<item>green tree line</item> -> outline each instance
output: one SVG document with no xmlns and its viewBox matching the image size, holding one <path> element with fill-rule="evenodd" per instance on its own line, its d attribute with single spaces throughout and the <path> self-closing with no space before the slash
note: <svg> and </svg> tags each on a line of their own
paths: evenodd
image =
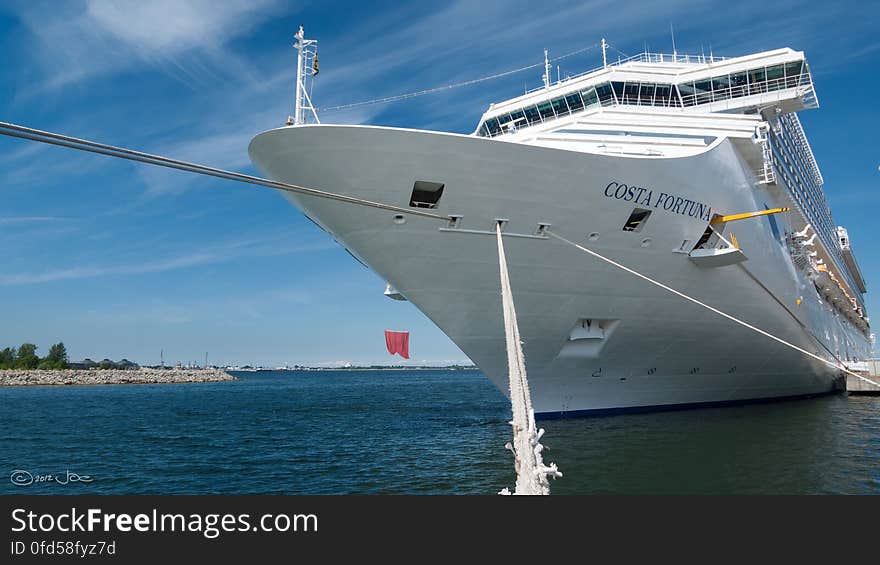
<svg viewBox="0 0 880 565">
<path fill-rule="evenodd" d="M 0 350 L 0 369 L 64 369 L 69 368 L 69 361 L 67 352 L 64 343 L 60 342 L 51 346 L 47 355 L 41 359 L 36 353 L 38 348 L 34 343 L 24 343 L 19 348 L 10 347 Z"/>
</svg>

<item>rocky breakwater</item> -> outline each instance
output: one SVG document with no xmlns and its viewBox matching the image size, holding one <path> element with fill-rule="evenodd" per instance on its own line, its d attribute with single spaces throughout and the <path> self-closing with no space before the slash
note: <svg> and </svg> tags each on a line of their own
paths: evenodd
<svg viewBox="0 0 880 565">
<path fill-rule="evenodd" d="M 216 382 L 238 380 L 220 369 L 161 369 L 141 368 L 134 370 L 102 369 L 86 370 L 49 370 L 27 369 L 0 370 L 0 386 L 57 385 L 93 385 L 116 384 L 142 384 Z"/>
</svg>

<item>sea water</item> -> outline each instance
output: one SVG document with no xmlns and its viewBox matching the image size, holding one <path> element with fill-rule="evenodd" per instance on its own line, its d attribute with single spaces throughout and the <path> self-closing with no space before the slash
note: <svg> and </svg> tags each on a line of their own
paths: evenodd
<svg viewBox="0 0 880 565">
<path fill-rule="evenodd" d="M 241 380 L 221 383 L 0 388 L 0 494 L 492 494 L 514 484 L 513 460 L 503 445 L 511 439 L 509 403 L 478 370 L 336 370 L 233 373 Z M 557 463 L 565 476 L 551 483 L 553 494 L 621 493 L 625 494 L 880 493 L 880 398 L 835 396 L 814 399 L 708 409 L 544 421 L 545 461 Z"/>
</svg>

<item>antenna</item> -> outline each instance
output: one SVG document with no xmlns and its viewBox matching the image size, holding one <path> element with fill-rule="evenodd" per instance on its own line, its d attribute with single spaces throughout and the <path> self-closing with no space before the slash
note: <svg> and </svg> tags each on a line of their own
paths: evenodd
<svg viewBox="0 0 880 565">
<path fill-rule="evenodd" d="M 545 71 L 542 77 L 544 84 L 545 88 L 550 88 L 550 75 L 551 67 L 549 59 L 549 49 L 544 49 L 544 65 Z"/>
<path fill-rule="evenodd" d="M 160 352 L 161 367 L 164 369 L 164 350 L 163 348 Z"/>
<path fill-rule="evenodd" d="M 670 21 L 670 29 L 672 42 L 673 54 L 673 62 L 675 62 L 677 58 L 677 53 L 675 43 L 673 24 Z"/>
<path fill-rule="evenodd" d="M 601 43 L 603 62 L 603 68 L 607 68 L 607 49 L 608 45 L 604 37 L 601 39 Z"/>
</svg>

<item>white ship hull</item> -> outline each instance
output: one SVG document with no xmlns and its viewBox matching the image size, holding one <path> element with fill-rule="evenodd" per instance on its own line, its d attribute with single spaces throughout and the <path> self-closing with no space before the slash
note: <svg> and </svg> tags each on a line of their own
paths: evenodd
<svg viewBox="0 0 880 565">
<path fill-rule="evenodd" d="M 729 139 L 721 137 L 699 154 L 672 158 L 634 158 L 532 146 L 472 136 L 377 127 L 308 125 L 283 128 L 257 135 L 249 149 L 253 162 L 271 178 L 407 208 L 415 180 L 445 183 L 436 213 L 462 215 L 458 231 L 438 220 L 408 215 L 402 224 L 394 212 L 288 193 L 286 197 L 421 310 L 471 358 L 502 392 L 507 392 L 507 367 L 494 228 L 496 218 L 506 218 L 506 233 L 534 234 L 539 222 L 550 223 L 555 232 L 825 358 L 866 359 L 870 348 L 867 337 L 818 296 L 814 287 L 797 268 L 766 217 L 739 222 L 733 230 L 748 261 L 721 267 L 699 267 L 679 248 L 693 246 L 708 225 L 696 204 L 678 211 L 654 205 L 662 193 L 727 213 L 778 206 L 771 191 L 760 191 Z M 841 372 L 636 278 L 555 239 L 506 238 L 507 255 L 535 411 L 543 416 L 779 398 L 829 393 L 839 386 Z M 639 233 L 621 230 L 637 202 L 615 197 L 612 182 L 642 188 L 652 214 Z M 571 329 L 582 319 L 594 320 L 606 326 L 603 339 L 570 342 Z"/>
</svg>

